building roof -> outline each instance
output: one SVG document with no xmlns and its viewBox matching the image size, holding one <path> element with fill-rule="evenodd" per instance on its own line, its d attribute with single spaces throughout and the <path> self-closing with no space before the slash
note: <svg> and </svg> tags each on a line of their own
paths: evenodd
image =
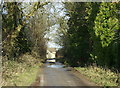
<svg viewBox="0 0 120 88">
<path fill-rule="evenodd" d="M 47 50 L 49 50 L 51 52 L 56 52 L 56 48 L 47 48 Z"/>
</svg>

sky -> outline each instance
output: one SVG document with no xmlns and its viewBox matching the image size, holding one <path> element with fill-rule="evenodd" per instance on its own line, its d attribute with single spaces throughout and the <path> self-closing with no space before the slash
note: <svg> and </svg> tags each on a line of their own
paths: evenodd
<svg viewBox="0 0 120 88">
<path fill-rule="evenodd" d="M 57 41 L 55 41 L 58 36 L 59 38 L 59 35 L 57 35 L 57 31 L 59 27 L 60 26 L 56 24 L 51 27 L 50 28 L 50 32 L 45 36 L 51 40 L 49 42 L 48 40 L 47 46 L 51 48 L 62 48 L 62 46 L 59 46 L 61 45 L 54 43 Z"/>
<path fill-rule="evenodd" d="M 55 43 L 55 41 L 58 36 L 56 35 L 57 33 L 58 28 L 59 30 L 59 26 L 60 25 L 57 24 L 53 25 L 51 28 L 50 26 L 50 31 L 47 35 L 48 39 L 49 37 L 51 41 L 48 41 L 47 46 L 51 48 L 61 48 L 63 47 Z M 63 10 L 59 10 L 64 7 L 62 5 L 61 3 L 56 3 L 54 4 L 53 4 L 57 10 L 58 12 L 59 13 L 55 15 L 58 17 L 66 16 L 65 15 L 65 14 Z M 52 7 L 50 11 L 54 14 L 55 11 Z"/>
</svg>

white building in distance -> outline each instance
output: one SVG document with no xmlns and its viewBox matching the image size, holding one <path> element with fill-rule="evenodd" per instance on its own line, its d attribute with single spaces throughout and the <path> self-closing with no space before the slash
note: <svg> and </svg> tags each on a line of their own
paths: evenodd
<svg viewBox="0 0 120 88">
<path fill-rule="evenodd" d="M 46 57 L 49 58 L 56 58 L 56 48 L 47 48 L 47 52 Z"/>
</svg>

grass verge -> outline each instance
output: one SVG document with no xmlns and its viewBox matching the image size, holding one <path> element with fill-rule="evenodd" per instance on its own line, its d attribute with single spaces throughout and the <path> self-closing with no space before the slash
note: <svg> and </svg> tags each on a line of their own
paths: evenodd
<svg viewBox="0 0 120 88">
<path fill-rule="evenodd" d="M 102 68 L 93 66 L 88 66 L 90 67 L 74 67 L 74 69 L 75 69 L 80 72 L 80 73 L 84 75 L 91 81 L 101 86 L 118 86 L 120 82 L 119 78 L 120 74 L 120 73 L 116 73 L 111 71 L 111 70 L 108 69 L 106 70 Z"/>
<path fill-rule="evenodd" d="M 28 54 L 26 54 L 22 56 L 19 58 L 19 61 L 7 61 L 3 63 L 3 86 L 29 86 L 35 81 L 38 71 L 40 71 L 40 66 L 42 65 L 40 61 L 32 56 Z"/>
<path fill-rule="evenodd" d="M 28 70 L 22 73 L 19 73 L 15 74 L 13 78 L 9 80 L 8 78 L 8 84 L 6 85 L 11 85 L 11 83 L 16 86 L 27 86 L 31 85 L 31 83 L 35 81 L 38 70 L 38 67 L 34 67 L 30 68 L 30 70 Z"/>
</svg>

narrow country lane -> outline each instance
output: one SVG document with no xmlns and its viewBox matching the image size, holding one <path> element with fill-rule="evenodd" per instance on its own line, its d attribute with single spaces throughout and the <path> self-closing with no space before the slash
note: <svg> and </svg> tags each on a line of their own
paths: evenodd
<svg viewBox="0 0 120 88">
<path fill-rule="evenodd" d="M 76 88 L 80 88 L 80 86 L 85 86 L 83 87 L 90 86 L 94 86 L 94 85 L 81 77 L 81 78 L 76 76 L 73 72 L 74 71 L 70 71 L 68 68 L 64 68 L 64 65 L 61 65 L 61 63 L 58 63 L 50 65 L 49 63 L 46 63 L 44 68 L 43 70 L 43 74 L 41 76 L 40 86 L 54 86 L 51 88 L 57 88 L 59 85 L 59 87 L 61 86 L 67 86 L 65 87 L 70 86 L 68 87 L 72 86 L 70 87 L 74 86 Z M 60 87 L 62 88 L 64 87 Z"/>
</svg>

